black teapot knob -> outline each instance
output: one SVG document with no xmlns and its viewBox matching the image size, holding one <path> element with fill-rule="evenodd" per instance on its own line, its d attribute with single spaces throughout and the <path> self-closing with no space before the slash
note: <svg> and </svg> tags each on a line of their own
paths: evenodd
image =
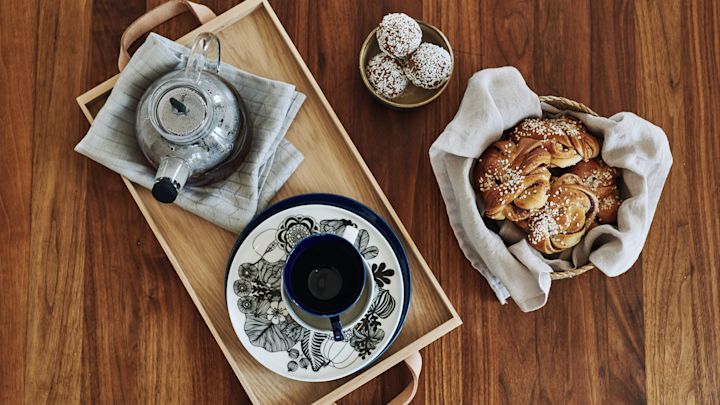
<svg viewBox="0 0 720 405">
<path fill-rule="evenodd" d="M 178 191 L 170 178 L 164 177 L 157 180 L 152 189 L 152 194 L 158 202 L 166 203 L 170 203 L 174 202 L 178 194 Z"/>
</svg>

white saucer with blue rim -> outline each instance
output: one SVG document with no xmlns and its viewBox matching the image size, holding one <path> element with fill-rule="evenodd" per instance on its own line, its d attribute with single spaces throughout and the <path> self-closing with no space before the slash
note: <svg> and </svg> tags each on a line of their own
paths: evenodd
<svg viewBox="0 0 720 405">
<path fill-rule="evenodd" d="M 295 380 L 320 382 L 339 379 L 366 367 L 381 355 L 396 338 L 404 322 L 410 302 L 411 282 L 407 257 L 401 243 L 390 227 L 372 210 L 352 199 L 330 194 L 307 194 L 281 201 L 260 214 L 250 223 L 239 237 L 230 256 L 226 279 L 226 297 L 230 319 L 240 341 L 254 358 L 273 372 Z M 355 245 L 370 267 L 376 286 L 375 296 L 369 310 L 355 326 L 345 332 L 345 340 L 337 343 L 331 335 L 304 328 L 289 315 L 281 297 L 281 276 L 287 255 L 297 242 L 310 234 L 327 232 L 342 234 L 347 226 L 355 227 L 359 230 Z"/>
</svg>

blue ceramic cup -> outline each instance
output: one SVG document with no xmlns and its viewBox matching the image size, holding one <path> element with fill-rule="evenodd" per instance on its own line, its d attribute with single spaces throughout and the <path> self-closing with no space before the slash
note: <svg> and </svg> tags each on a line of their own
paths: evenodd
<svg viewBox="0 0 720 405">
<path fill-rule="evenodd" d="M 312 316 L 327 318 L 336 341 L 343 341 L 343 326 L 339 317 L 351 308 L 362 294 L 367 281 L 365 262 L 353 243 L 357 235 L 357 229 L 348 226 L 342 236 L 328 233 L 310 235 L 296 244 L 286 260 L 282 277 L 282 287 L 286 296 L 298 307 Z"/>
</svg>

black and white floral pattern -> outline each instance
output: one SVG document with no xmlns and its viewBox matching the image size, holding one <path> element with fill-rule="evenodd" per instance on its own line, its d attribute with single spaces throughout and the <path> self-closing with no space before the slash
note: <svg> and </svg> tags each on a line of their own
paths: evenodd
<svg viewBox="0 0 720 405">
<path fill-rule="evenodd" d="M 376 294 L 368 312 L 352 330 L 346 331 L 344 342 L 334 342 L 331 335 L 309 330 L 301 326 L 290 317 L 281 298 L 281 277 L 286 256 L 300 240 L 314 233 L 331 233 L 342 235 L 347 226 L 358 226 L 348 219 L 327 219 L 318 221 L 310 216 L 293 215 L 284 219 L 276 230 L 274 240 L 261 249 L 264 253 L 260 259 L 252 263 L 241 263 L 237 271 L 238 279 L 233 282 L 233 290 L 237 298 L 237 307 L 245 315 L 244 330 L 251 344 L 270 352 L 285 352 L 287 356 L 287 371 L 293 373 L 299 370 L 318 371 L 326 367 L 342 368 L 347 367 L 357 358 L 364 360 L 372 356 L 387 334 L 393 334 L 392 330 L 383 329 L 381 320 L 388 318 L 396 310 L 396 302 L 388 288 L 397 270 L 388 268 L 386 263 L 378 260 L 379 248 L 370 244 L 370 234 L 366 229 L 359 229 L 354 245 L 371 267 L 376 287 Z M 352 353 L 341 356 L 329 356 L 326 346 L 340 343 L 350 348 Z M 270 262 L 265 258 L 277 250 L 281 251 L 280 259 Z"/>
</svg>

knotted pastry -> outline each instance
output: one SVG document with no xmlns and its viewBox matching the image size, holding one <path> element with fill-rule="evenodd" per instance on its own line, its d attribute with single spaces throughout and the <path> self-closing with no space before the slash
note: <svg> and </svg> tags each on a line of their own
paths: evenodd
<svg viewBox="0 0 720 405">
<path fill-rule="evenodd" d="M 617 212 L 621 201 L 617 184 L 618 172 L 616 168 L 609 166 L 599 159 L 593 159 L 586 162 L 580 162 L 569 169 L 569 173 L 573 173 L 579 177 L 584 185 L 594 192 L 598 199 L 598 209 L 597 219 L 599 223 L 612 223 L 616 221 L 617 217 Z"/>
<path fill-rule="evenodd" d="M 510 139 L 516 142 L 525 137 L 543 141 L 543 145 L 551 154 L 551 166 L 565 168 L 573 165 L 583 160 L 587 161 L 598 156 L 600 149 L 599 142 L 578 119 L 568 116 L 562 116 L 555 118 L 528 118 L 524 120 L 513 129 L 510 134 Z"/>
<path fill-rule="evenodd" d="M 485 206 L 485 215 L 490 218 L 499 220 L 507 218 L 514 222 L 527 218 L 530 210 L 541 208 L 547 201 L 551 175 L 547 167 L 551 158 L 549 152 L 541 146 L 543 142 L 529 138 L 525 138 L 516 143 L 508 140 L 497 141 L 483 153 L 474 169 L 474 187 L 479 191 Z"/>
<path fill-rule="evenodd" d="M 553 179 L 546 206 L 532 212 L 529 218 L 519 223 L 520 227 L 528 231 L 528 242 L 537 250 L 547 254 L 558 253 L 579 243 L 587 230 L 593 225 L 598 209 L 598 199 L 590 189 L 581 184 L 581 179 L 576 175 L 568 173 Z"/>
</svg>

